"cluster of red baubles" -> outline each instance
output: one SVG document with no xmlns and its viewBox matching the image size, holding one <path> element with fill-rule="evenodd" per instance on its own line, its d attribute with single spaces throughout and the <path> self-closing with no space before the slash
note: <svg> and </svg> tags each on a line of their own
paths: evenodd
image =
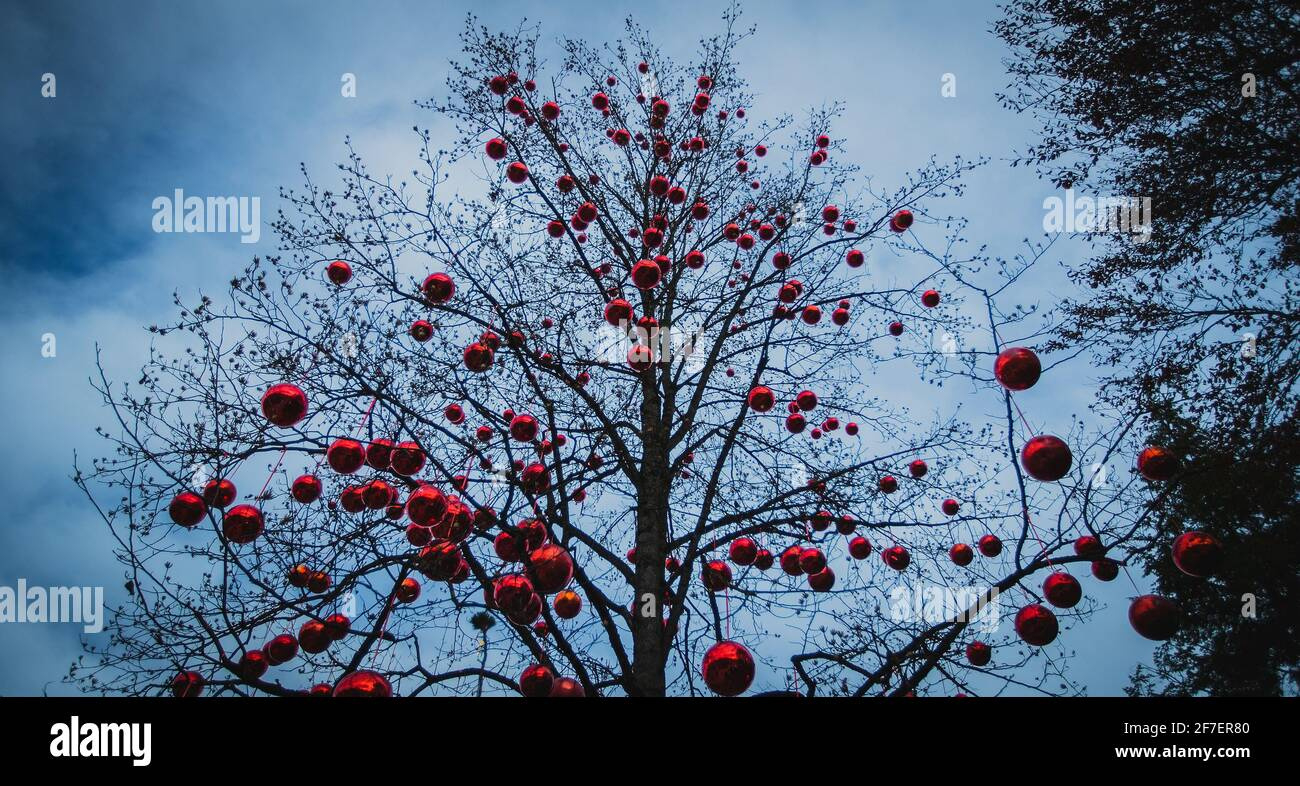
<svg viewBox="0 0 1300 786">
<path fill-rule="evenodd" d="M 522 695 L 533 698 L 550 697 L 585 697 L 585 690 L 580 682 L 570 677 L 557 677 L 549 667 L 539 664 L 532 664 L 523 671 L 518 681 L 519 690 Z"/>
</svg>

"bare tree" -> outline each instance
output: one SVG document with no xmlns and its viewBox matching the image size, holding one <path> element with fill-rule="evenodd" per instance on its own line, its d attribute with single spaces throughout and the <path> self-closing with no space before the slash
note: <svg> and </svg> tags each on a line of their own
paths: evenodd
<svg viewBox="0 0 1300 786">
<path fill-rule="evenodd" d="M 419 130 L 421 167 L 403 181 L 372 175 L 351 147 L 335 188 L 306 179 L 276 223 L 284 255 L 255 261 L 231 282 L 228 303 L 183 303 L 134 387 L 100 381 L 119 422 L 105 433 L 117 452 L 77 479 L 92 499 L 121 493 L 102 513 L 118 541 L 133 600 L 118 611 L 113 639 L 72 671 L 86 689 L 133 693 L 215 691 L 241 693 L 328 692 L 341 677 L 356 692 L 539 692 L 646 695 L 697 693 L 704 652 L 721 640 L 746 642 L 786 668 L 792 690 L 853 693 L 908 692 L 927 678 L 963 683 L 960 649 L 976 614 L 938 623 L 889 616 L 887 583 L 855 568 L 838 577 L 826 561 L 885 553 L 887 581 L 903 587 L 984 585 L 981 604 L 1080 557 L 1053 555 L 1085 531 L 1123 543 L 1123 517 L 1090 522 L 1087 485 L 1074 487 L 1056 522 L 1034 529 L 1028 510 L 1059 501 L 1021 475 L 1010 393 L 1000 396 L 1007 415 L 974 427 L 953 413 L 921 417 L 890 405 L 884 368 L 920 368 L 938 383 L 958 377 L 989 391 L 1002 330 L 1026 317 L 998 312 L 996 299 L 1034 259 L 996 264 L 979 253 L 959 259 L 961 224 L 926 207 L 960 191 L 959 178 L 975 162 L 927 163 L 899 188 L 880 192 L 861 178 L 830 131 L 837 107 L 756 123 L 745 116 L 751 98 L 733 60 L 737 45 L 749 35 L 730 12 L 691 64 L 672 65 L 630 21 L 626 40 L 599 49 L 566 39 L 555 75 L 544 80 L 536 30 L 494 34 L 469 22 L 446 102 L 426 103 L 460 134 L 452 151 L 433 150 L 431 131 Z M 955 306 L 967 296 L 987 311 L 993 339 L 963 351 L 899 339 L 978 327 Z M 965 567 L 947 555 L 954 543 L 1000 532 L 1012 557 Z M 891 246 L 914 261 L 903 284 L 880 282 L 867 257 Z M 744 657 L 721 653 L 722 667 L 704 681 L 724 694 L 748 687 Z M 917 219 L 947 244 L 932 252 L 908 230 Z M 989 668 L 1014 685 L 1023 660 Z M 980 274 L 1005 282 L 993 291 L 976 283 Z M 292 412 L 294 390 L 303 393 L 306 413 Z"/>
</svg>

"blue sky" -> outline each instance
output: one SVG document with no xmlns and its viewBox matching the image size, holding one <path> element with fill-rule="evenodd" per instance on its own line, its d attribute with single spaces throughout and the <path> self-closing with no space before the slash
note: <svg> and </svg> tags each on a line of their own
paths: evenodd
<svg viewBox="0 0 1300 786">
<path fill-rule="evenodd" d="M 150 344 L 143 327 L 172 315 L 171 292 L 217 291 L 254 254 L 275 251 L 268 227 L 279 186 L 299 183 L 298 162 L 322 176 L 343 156 L 342 140 L 350 134 L 374 171 L 407 172 L 414 162 L 413 124 L 428 124 L 446 140 L 450 130 L 411 102 L 440 94 L 465 13 L 471 6 L 486 24 L 511 27 L 527 16 L 552 40 L 561 32 L 599 41 L 619 35 L 623 16 L 633 10 L 672 55 L 688 55 L 699 37 L 716 28 L 722 3 L 683 3 L 344 3 L 43 3 L 10 10 L 0 46 L 0 130 L 9 154 L 0 176 L 0 271 L 5 282 L 0 320 L 6 383 L 0 391 L 3 443 L 9 445 L 0 484 L 11 513 L 0 533 L 0 585 L 104 585 L 111 601 L 121 597 L 121 575 L 102 524 L 69 480 L 75 451 L 85 461 L 103 451 L 92 430 L 110 417 L 89 385 L 97 341 L 110 377 L 131 380 Z M 815 6 L 749 1 L 744 10 L 759 33 L 740 50 L 741 64 L 757 96 L 756 117 L 840 99 L 847 109 L 836 130 L 849 140 L 850 155 L 884 187 L 933 156 L 989 156 L 993 161 L 974 175 L 960 210 L 970 221 L 969 242 L 1008 256 L 1041 232 L 1042 200 L 1053 192 L 1030 172 L 1004 164 L 1012 151 L 1032 138 L 1029 122 L 998 107 L 993 93 L 1005 84 L 1000 43 L 987 30 L 998 12 L 992 3 L 841 3 L 828 1 Z M 1131 586 L 1102 587 L 1097 599 L 1109 604 L 1071 643 L 1071 680 L 1094 694 L 1118 694 L 1136 663 L 1150 658 L 1151 646 L 1130 632 L 1123 611 Z M 79 652 L 78 625 L 0 625 L 0 694 L 68 693 L 58 680 Z M 153 233 L 151 200 L 180 188 L 196 194 L 260 195 L 264 224 L 261 243 L 246 246 L 234 235 Z M 1043 383 L 1057 410 L 1082 412 L 1090 399 L 1092 373 L 1077 362 Z M 1069 239 L 1057 246 L 1026 300 L 1050 304 L 1060 292 L 1059 268 L 1087 250 Z M 941 410 L 960 401 L 961 389 L 929 390 L 925 406 Z M 356 74 L 357 97 L 345 100 L 338 87 L 343 73 Z M 57 357 L 41 357 L 41 336 L 57 336 Z M 939 95 L 944 73 L 956 75 L 957 97 Z M 57 98 L 40 96 L 45 72 L 57 78 Z"/>
</svg>

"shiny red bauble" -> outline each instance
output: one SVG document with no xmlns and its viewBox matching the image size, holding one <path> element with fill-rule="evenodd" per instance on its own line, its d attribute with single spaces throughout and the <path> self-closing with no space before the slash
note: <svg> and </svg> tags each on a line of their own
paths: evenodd
<svg viewBox="0 0 1300 786">
<path fill-rule="evenodd" d="M 887 475 L 879 479 L 878 483 L 878 487 L 880 491 L 886 494 L 890 494 L 896 491 L 898 487 L 898 481 L 893 475 Z"/>
<path fill-rule="evenodd" d="M 949 554 L 951 561 L 958 566 L 964 567 L 968 565 L 973 561 L 974 551 L 968 544 L 963 543 L 959 543 L 950 548 Z"/>
<path fill-rule="evenodd" d="M 419 472 L 425 464 L 425 455 L 416 442 L 412 441 L 405 441 L 400 443 L 393 449 L 390 461 L 391 469 L 398 474 L 409 477 Z"/>
<path fill-rule="evenodd" d="M 413 523 L 422 526 L 430 526 L 439 522 L 447 513 L 449 506 L 447 498 L 436 487 L 424 485 L 409 495 L 406 505 L 407 513 Z"/>
<path fill-rule="evenodd" d="M 909 210 L 903 209 L 898 211 L 890 218 L 889 227 L 892 231 L 900 233 L 906 231 L 912 224 L 914 220 L 913 214 Z"/>
<path fill-rule="evenodd" d="M 337 286 L 341 286 L 347 283 L 352 276 L 352 271 L 350 265 L 346 262 L 341 260 L 331 261 L 326 270 L 328 280 Z"/>
<path fill-rule="evenodd" d="M 661 279 L 663 271 L 655 261 L 642 259 L 632 267 L 631 276 L 633 284 L 640 290 L 649 290 L 657 286 Z"/>
<path fill-rule="evenodd" d="M 1146 479 L 1154 481 L 1166 481 L 1173 477 L 1179 469 L 1181 463 L 1176 455 L 1167 448 L 1159 446 L 1150 446 L 1142 450 L 1137 459 L 1137 466 L 1139 471 Z"/>
<path fill-rule="evenodd" d="M 1032 387 L 1040 378 L 1042 367 L 1037 355 L 1030 349 L 1022 347 L 1012 347 L 1002 351 L 997 357 L 994 366 L 994 374 L 999 383 L 1008 390 L 1021 391 Z"/>
<path fill-rule="evenodd" d="M 580 682 L 575 679 L 567 677 L 562 677 L 555 679 L 549 695 L 551 697 L 585 697 L 585 691 Z"/>
<path fill-rule="evenodd" d="M 171 689 L 173 697 L 182 698 L 198 697 L 202 694 L 205 684 L 205 680 L 198 672 L 190 670 L 178 673 L 171 683 Z"/>
<path fill-rule="evenodd" d="M 1049 603 L 1058 608 L 1071 608 L 1079 602 L 1082 596 L 1081 584 L 1071 575 L 1063 571 L 1057 571 L 1050 574 L 1043 583 L 1043 594 Z"/>
<path fill-rule="evenodd" d="M 507 154 L 507 144 L 502 138 L 492 138 L 485 144 L 485 151 L 489 158 L 496 160 L 502 160 Z"/>
<path fill-rule="evenodd" d="M 263 515 L 257 508 L 247 504 L 241 504 L 227 511 L 223 517 L 223 532 L 229 541 L 239 544 L 245 544 L 253 541 L 262 533 L 264 525 Z"/>
<path fill-rule="evenodd" d="M 850 249 L 846 255 L 846 263 L 851 267 L 856 268 L 862 266 L 865 261 L 865 257 L 862 251 L 855 249 Z"/>
<path fill-rule="evenodd" d="M 741 537 L 732 542 L 729 548 L 729 557 L 731 561 L 739 565 L 746 566 L 753 564 L 757 556 L 758 548 L 756 543 L 751 538 L 745 537 Z"/>
<path fill-rule="evenodd" d="M 494 359 L 493 350 L 485 344 L 479 342 L 475 342 L 466 347 L 463 353 L 463 361 L 466 368 L 471 372 L 480 373 L 487 371 L 493 365 Z"/>
<path fill-rule="evenodd" d="M 941 297 L 939 293 L 933 289 L 929 289 L 924 292 L 921 297 L 921 301 L 924 306 L 931 308 L 935 307 L 940 303 Z"/>
<path fill-rule="evenodd" d="M 532 664 L 523 671 L 518 681 L 520 690 L 524 696 L 533 698 L 548 697 L 552 690 L 555 680 L 554 675 L 548 667 L 538 664 Z"/>
<path fill-rule="evenodd" d="M 280 383 L 268 388 L 261 400 L 262 412 L 268 421 L 281 428 L 289 428 L 297 424 L 306 416 L 308 409 L 307 397 L 298 386 L 288 383 Z"/>
<path fill-rule="evenodd" d="M 529 178 L 529 168 L 522 162 L 515 161 L 508 165 L 506 171 L 506 177 L 511 183 L 518 184 L 524 183 Z"/>
<path fill-rule="evenodd" d="M 943 501 L 941 505 L 942 511 L 947 515 L 952 516 L 957 514 L 960 509 L 960 504 L 955 499 L 949 498 Z"/>
<path fill-rule="evenodd" d="M 279 634 L 264 646 L 264 651 L 271 666 L 280 665 L 293 659 L 298 654 L 298 641 L 292 634 Z"/>
<path fill-rule="evenodd" d="M 356 472 L 365 462 L 365 450 L 361 443 L 352 439 L 342 438 L 334 441 L 327 450 L 326 457 L 329 464 L 335 471 L 341 474 L 350 474 Z"/>
<path fill-rule="evenodd" d="M 326 617 L 324 621 L 324 629 L 327 636 L 333 641 L 338 641 L 344 638 L 348 634 L 350 626 L 350 620 L 346 615 L 339 613 L 335 613 Z"/>
<path fill-rule="evenodd" d="M 537 437 L 539 430 L 538 420 L 529 414 L 519 414 L 512 418 L 509 425 L 509 432 L 512 439 L 521 442 L 530 442 Z"/>
<path fill-rule="evenodd" d="M 338 503 L 346 512 L 353 513 L 358 513 L 365 509 L 366 505 L 362 493 L 362 487 L 354 487 L 344 489 L 339 498 Z"/>
<path fill-rule="evenodd" d="M 455 294 L 455 283 L 448 274 L 441 272 L 435 272 L 426 277 L 421 286 L 421 291 L 430 302 L 437 304 L 447 303 Z"/>
<path fill-rule="evenodd" d="M 291 494 L 295 500 L 303 504 L 309 504 L 320 497 L 323 489 L 322 483 L 316 476 L 308 474 L 300 476 L 294 480 L 291 486 Z"/>
<path fill-rule="evenodd" d="M 739 695 L 749 688 L 754 678 L 756 668 L 754 658 L 747 648 L 740 644 L 732 641 L 722 641 L 712 646 L 705 654 L 702 662 L 701 671 L 705 683 L 715 694 L 731 697 Z"/>
<path fill-rule="evenodd" d="M 506 532 L 501 532 L 495 538 L 493 544 L 494 550 L 498 557 L 507 563 L 518 562 L 523 559 L 524 549 L 519 539 Z"/>
<path fill-rule="evenodd" d="M 421 591 L 421 585 L 417 580 L 411 577 L 407 577 L 402 580 L 397 589 L 395 595 L 396 600 L 401 603 L 411 603 L 418 599 Z"/>
<path fill-rule="evenodd" d="M 571 590 L 564 590 L 555 595 L 553 602 L 553 606 L 556 616 L 562 619 L 573 619 L 580 613 L 582 606 L 581 597 L 575 592 Z"/>
<path fill-rule="evenodd" d="M 1032 477 L 1040 481 L 1049 482 L 1060 480 L 1069 472 L 1072 462 L 1071 451 L 1064 441 L 1052 435 L 1039 435 L 1029 440 L 1021 450 L 1021 464 L 1025 471 Z"/>
<path fill-rule="evenodd" d="M 1057 618 L 1051 610 L 1040 604 L 1031 604 L 1022 608 L 1015 617 L 1015 630 L 1022 640 L 1033 646 L 1045 646 L 1055 640 L 1059 630 Z"/>
<path fill-rule="evenodd" d="M 508 614 L 516 614 L 525 610 L 535 594 L 532 582 L 524 576 L 519 574 L 510 574 L 497 579 L 493 587 L 493 600 L 497 607 Z"/>
<path fill-rule="evenodd" d="M 755 568 L 761 571 L 765 571 L 771 568 L 775 562 L 775 557 L 770 551 L 764 548 L 760 548 L 757 553 L 753 565 Z"/>
<path fill-rule="evenodd" d="M 765 386 L 760 385 L 754 387 L 749 393 L 747 398 L 748 404 L 754 411 L 762 413 L 770 410 L 775 405 L 775 396 L 772 390 Z"/>
<path fill-rule="evenodd" d="M 996 557 L 1001 553 L 1003 546 L 1002 542 L 997 536 L 990 534 L 986 534 L 979 539 L 978 543 L 978 547 L 981 553 L 986 557 Z"/>
<path fill-rule="evenodd" d="M 575 568 L 572 558 L 563 547 L 553 544 L 546 544 L 532 551 L 529 556 L 528 574 L 537 592 L 544 594 L 552 594 L 564 588 L 573 577 Z"/>
<path fill-rule="evenodd" d="M 394 445 L 391 440 L 381 438 L 372 441 L 366 448 L 366 464 L 376 469 L 383 470 L 389 468 Z"/>
<path fill-rule="evenodd" d="M 920 478 L 926 475 L 928 471 L 928 467 L 925 461 L 919 459 L 911 461 L 908 467 L 910 475 L 914 478 Z"/>
<path fill-rule="evenodd" d="M 1222 563 L 1223 549 L 1219 541 L 1210 535 L 1199 531 L 1188 531 L 1177 537 L 1172 546 L 1172 557 L 1175 564 L 1182 572 L 1190 576 L 1201 578 L 1212 575 Z"/>
<path fill-rule="evenodd" d="M 266 672 L 270 665 L 266 654 L 259 650 L 245 651 L 237 665 L 237 672 L 244 680 L 253 681 L 260 679 Z"/>
<path fill-rule="evenodd" d="M 388 680 L 383 676 L 374 671 L 360 670 L 346 675 L 337 682 L 333 691 L 333 697 L 392 697 L 392 687 Z"/>
<path fill-rule="evenodd" d="M 857 536 L 850 541 L 848 548 L 850 555 L 855 559 L 862 560 L 868 558 L 872 552 L 872 546 L 869 540 L 862 536 Z"/>
<path fill-rule="evenodd" d="M 306 588 L 308 584 L 311 574 L 311 570 L 304 564 L 299 564 L 292 567 L 287 573 L 287 580 L 290 585 L 299 588 Z"/>
<path fill-rule="evenodd" d="M 1077 555 L 1089 559 L 1097 560 L 1103 557 L 1105 553 L 1105 549 L 1097 537 L 1090 535 L 1085 535 L 1078 538 L 1074 544 L 1074 550 Z"/>
<path fill-rule="evenodd" d="M 820 592 L 825 592 L 829 591 L 833 588 L 836 578 L 831 568 L 828 566 L 815 573 L 808 574 L 808 584 L 813 591 Z"/>
<path fill-rule="evenodd" d="M 427 341 L 433 336 L 433 326 L 426 320 L 421 319 L 413 321 L 408 330 L 409 334 L 417 341 L 422 343 Z"/>
<path fill-rule="evenodd" d="M 316 620 L 310 620 L 301 626 L 298 638 L 301 649 L 305 652 L 312 654 L 317 654 L 325 651 L 333 640 L 326 630 L 325 624 Z"/>
<path fill-rule="evenodd" d="M 966 650 L 966 656 L 969 663 L 974 666 L 978 667 L 982 667 L 990 663 L 992 651 L 989 645 L 980 641 L 976 641 L 967 645 Z"/>
<path fill-rule="evenodd" d="M 332 582 L 328 573 L 318 570 L 310 573 L 308 577 L 307 587 L 310 592 L 320 594 L 328 590 Z"/>
<path fill-rule="evenodd" d="M 376 480 L 362 487 L 362 498 L 367 508 L 377 510 L 387 507 L 397 496 L 396 490 L 387 482 L 380 480 Z"/>
<path fill-rule="evenodd" d="M 787 574 L 793 576 L 802 575 L 803 572 L 800 566 L 800 559 L 802 552 L 802 548 L 797 545 L 792 545 L 782 552 L 780 559 L 780 564 L 783 571 Z"/>
<path fill-rule="evenodd" d="M 897 571 L 901 571 L 907 568 L 910 563 L 910 554 L 905 548 L 899 545 L 895 545 L 885 549 L 882 553 L 882 558 L 886 565 Z"/>
<path fill-rule="evenodd" d="M 900 322 L 896 321 L 890 323 L 888 330 L 891 335 L 896 337 L 900 335 L 904 332 L 904 325 Z"/>
<path fill-rule="evenodd" d="M 732 576 L 730 567 L 723 560 L 711 560 L 704 565 L 701 576 L 702 583 L 710 592 L 718 592 L 726 589 L 731 584 Z"/>
<path fill-rule="evenodd" d="M 813 391 L 806 390 L 799 393 L 796 398 L 795 402 L 800 410 L 805 411 L 811 411 L 817 406 L 818 398 Z"/>
<path fill-rule="evenodd" d="M 184 527 L 193 527 L 203 519 L 207 512 L 207 507 L 202 498 L 194 492 L 186 491 L 174 496 L 168 507 L 168 513 L 173 522 Z"/>
<path fill-rule="evenodd" d="M 603 313 L 605 321 L 609 324 L 616 327 L 622 324 L 631 324 L 633 313 L 632 305 L 627 300 L 620 298 L 615 298 L 608 303 L 605 308 Z"/>
<path fill-rule="evenodd" d="M 1147 639 L 1162 641 L 1169 639 L 1177 632 L 1181 619 L 1181 609 L 1171 600 L 1161 596 L 1147 594 L 1137 597 L 1132 603 L 1129 610 L 1129 619 L 1134 630 Z"/>
<path fill-rule="evenodd" d="M 1119 563 L 1112 559 L 1104 557 L 1091 563 L 1091 571 L 1096 578 L 1102 581 L 1112 581 L 1118 576 L 1119 568 Z"/>
<path fill-rule="evenodd" d="M 225 508 L 234 500 L 237 494 L 235 485 L 227 479 L 210 480 L 204 487 L 203 498 L 208 507 Z"/>
<path fill-rule="evenodd" d="M 802 550 L 799 559 L 799 565 L 802 572 L 810 575 L 818 573 L 826 567 L 827 563 L 825 555 L 820 549 L 810 547 Z"/>
<path fill-rule="evenodd" d="M 551 481 L 549 472 L 545 466 L 539 463 L 532 463 L 525 467 L 520 476 L 520 484 L 526 492 L 536 495 L 544 493 L 550 489 Z"/>
</svg>

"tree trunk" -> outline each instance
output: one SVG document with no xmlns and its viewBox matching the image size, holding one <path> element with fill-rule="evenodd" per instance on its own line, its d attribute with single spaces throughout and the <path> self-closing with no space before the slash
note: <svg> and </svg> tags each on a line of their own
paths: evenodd
<svg viewBox="0 0 1300 786">
<path fill-rule="evenodd" d="M 665 692 L 663 624 L 664 569 L 668 529 L 668 491 L 670 483 L 666 439 L 659 409 L 658 389 L 651 383 L 647 384 L 641 410 L 642 420 L 643 452 L 640 481 L 637 489 L 638 503 L 636 521 L 635 605 L 633 611 L 633 675 L 627 685 L 629 693 L 640 696 L 663 696 Z"/>
</svg>

